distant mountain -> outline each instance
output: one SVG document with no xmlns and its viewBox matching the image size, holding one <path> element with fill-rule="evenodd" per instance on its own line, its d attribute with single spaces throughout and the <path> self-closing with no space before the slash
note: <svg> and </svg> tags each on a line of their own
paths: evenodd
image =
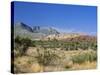
<svg viewBox="0 0 100 75">
<path fill-rule="evenodd" d="M 56 30 L 50 27 L 46 27 L 36 26 L 30 27 L 30 26 L 25 24 L 21 22 L 18 23 L 17 22 L 14 26 L 14 37 L 19 36 L 23 37 L 27 37 L 31 39 L 41 39 L 47 36 L 52 34 L 56 34 L 56 35 L 60 33 Z"/>
<path fill-rule="evenodd" d="M 26 30 L 30 32 L 34 32 L 33 31 L 31 27 L 21 22 L 17 23 L 14 25 L 15 30 L 16 29 L 20 30 L 23 29 L 21 30 Z"/>
<path fill-rule="evenodd" d="M 86 35 L 88 34 L 80 33 L 61 33 L 55 29 L 51 27 L 46 27 L 36 26 L 32 26 L 32 27 L 21 22 L 17 23 L 14 25 L 14 39 L 16 36 L 20 36 L 25 38 L 26 37 L 27 37 L 33 40 L 41 40 L 39 39 L 46 40 L 50 39 L 53 40 L 51 39 L 64 40 L 69 40 L 67 39 L 72 40 L 74 37 L 75 40 L 79 40 L 79 39 L 83 40 L 84 39 L 89 40 L 90 39 L 94 39 L 94 37 L 92 36 Z"/>
</svg>

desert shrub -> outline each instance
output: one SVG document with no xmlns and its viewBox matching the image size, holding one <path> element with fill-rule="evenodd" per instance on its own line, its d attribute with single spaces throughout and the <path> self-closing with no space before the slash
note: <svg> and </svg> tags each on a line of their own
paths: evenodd
<svg viewBox="0 0 100 75">
<path fill-rule="evenodd" d="M 80 64 L 85 62 L 88 61 L 90 62 L 98 60 L 97 59 L 97 54 L 94 52 L 93 51 L 85 53 L 81 54 L 83 53 L 73 56 L 72 59 L 73 63 L 79 63 Z"/>
<path fill-rule="evenodd" d="M 46 49 L 42 48 L 41 49 L 37 49 L 38 55 L 36 58 L 37 58 L 39 64 L 40 63 L 42 65 L 49 65 L 53 64 L 52 65 L 57 63 L 53 62 L 59 60 L 60 57 L 55 53 L 50 50 L 48 50 L 45 48 Z"/>
<path fill-rule="evenodd" d="M 96 51 L 97 51 L 97 45 L 98 44 L 94 43 L 91 45 L 91 49 L 92 49 Z"/>
<path fill-rule="evenodd" d="M 95 61 L 97 61 L 97 52 L 95 51 L 90 51 L 89 56 L 89 60 L 90 62 Z"/>
<path fill-rule="evenodd" d="M 45 50 L 44 53 L 44 65 L 58 65 L 59 63 L 60 58 L 56 53 L 49 50 Z"/>
<path fill-rule="evenodd" d="M 40 72 L 41 68 L 40 65 L 39 65 L 34 57 L 26 56 L 21 56 L 23 57 L 19 57 L 15 58 L 14 65 L 14 73 L 22 73 L 35 72 Z"/>
<path fill-rule="evenodd" d="M 43 65 L 44 59 L 44 51 L 39 49 L 39 47 L 37 50 L 38 56 L 36 56 L 37 60 L 39 64 Z"/>
<path fill-rule="evenodd" d="M 17 55 L 21 55 L 21 56 L 25 54 L 26 51 L 29 46 L 35 46 L 34 41 L 33 41 L 28 38 L 23 38 L 19 36 L 17 36 L 14 40 L 14 47 L 15 51 L 14 52 L 16 57 L 16 53 Z"/>
<path fill-rule="evenodd" d="M 87 59 L 85 55 L 83 54 L 81 55 L 77 55 L 72 58 L 73 63 L 82 63 L 86 61 Z"/>
</svg>

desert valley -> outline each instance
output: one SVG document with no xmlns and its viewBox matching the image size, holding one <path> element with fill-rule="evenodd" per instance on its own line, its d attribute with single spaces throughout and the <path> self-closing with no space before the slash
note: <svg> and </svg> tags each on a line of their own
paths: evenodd
<svg viewBox="0 0 100 75">
<path fill-rule="evenodd" d="M 14 33 L 11 34 L 14 34 L 13 40 L 14 38 L 14 50 L 12 50 L 12 55 L 13 53 L 14 57 L 12 57 L 12 64 L 14 67 L 14 73 L 23 73 L 40 72 L 47 72 L 60 71 L 77 70 L 91 69 L 95 69 L 97 66 L 97 36 L 95 35 L 91 35 L 83 33 L 62 33 L 59 31 L 51 27 L 47 27 L 35 26 L 32 27 L 21 22 L 14 24 Z"/>
</svg>

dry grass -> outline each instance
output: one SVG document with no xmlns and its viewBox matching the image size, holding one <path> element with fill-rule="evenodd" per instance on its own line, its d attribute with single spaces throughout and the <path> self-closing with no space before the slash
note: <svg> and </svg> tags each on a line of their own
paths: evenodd
<svg viewBox="0 0 100 75">
<path fill-rule="evenodd" d="M 96 61 L 85 61 L 81 63 L 74 63 L 72 59 L 72 57 L 73 57 L 84 54 L 91 54 L 93 57 L 93 54 L 96 55 L 96 51 L 90 50 L 79 50 L 71 51 L 57 50 L 53 50 L 49 48 L 48 50 L 52 52 L 49 53 L 53 53 L 60 57 L 59 60 L 57 57 L 57 60 L 53 60 L 53 57 L 52 60 L 50 62 L 53 64 L 43 65 L 42 65 L 37 61 L 40 60 L 34 57 L 38 55 L 37 50 L 37 49 L 33 47 L 34 48 L 29 48 L 27 52 L 26 51 L 26 56 L 21 56 L 20 58 L 20 56 L 15 58 L 14 65 L 15 73 L 22 73 L 37 72 L 46 72 L 50 71 L 48 72 L 55 71 L 60 71 L 75 70 L 90 69 L 95 69 L 97 64 Z M 40 48 L 41 50 L 42 52 L 42 48 Z"/>
<path fill-rule="evenodd" d="M 72 68 L 70 69 L 74 70 L 78 70 L 87 69 L 95 69 L 97 67 L 97 63 L 95 61 L 93 62 L 85 62 L 81 64 L 73 64 Z"/>
<path fill-rule="evenodd" d="M 92 69 L 96 69 L 96 62 L 95 61 L 93 62 L 87 62 L 80 64 L 75 63 L 77 64 L 70 64 L 72 65 L 68 67 L 56 66 L 45 66 L 44 68 L 44 72 L 49 72 L 47 71 L 51 72 L 56 71 L 61 71 L 74 70 L 85 70 Z"/>
<path fill-rule="evenodd" d="M 35 72 L 39 72 L 43 71 L 43 68 L 38 64 L 37 60 L 33 57 L 25 56 L 21 56 L 23 57 L 17 57 L 14 62 L 15 72 L 18 73 L 28 73 Z"/>
<path fill-rule="evenodd" d="M 32 64 L 30 68 L 31 68 L 32 72 L 43 72 L 43 66 L 38 63 L 33 63 L 35 64 Z"/>
</svg>

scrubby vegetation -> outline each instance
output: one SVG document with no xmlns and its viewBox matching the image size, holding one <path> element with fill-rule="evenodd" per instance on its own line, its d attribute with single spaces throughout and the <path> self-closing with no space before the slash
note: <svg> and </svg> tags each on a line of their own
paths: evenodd
<svg viewBox="0 0 100 75">
<path fill-rule="evenodd" d="M 78 63 L 79 64 L 83 63 L 87 61 L 92 62 L 97 60 L 97 57 L 96 52 L 92 51 L 88 51 L 90 52 L 81 53 L 73 56 L 72 59 L 73 63 Z"/>
<path fill-rule="evenodd" d="M 14 41 L 14 47 L 15 51 L 13 52 L 15 52 L 15 56 L 21 56 L 25 54 L 25 52 L 29 46 L 33 46 L 34 47 L 35 46 L 33 42 L 33 41 L 28 38 L 22 38 L 19 36 L 17 36 Z"/>
<path fill-rule="evenodd" d="M 91 62 L 96 62 L 97 60 L 97 42 L 96 37 L 88 36 L 83 36 L 72 38 L 70 38 L 62 40 L 58 40 L 54 38 L 55 39 L 49 40 L 51 39 L 45 40 L 32 40 L 28 38 L 23 38 L 19 36 L 17 36 L 14 40 L 14 52 L 13 50 L 14 56 L 14 72 L 17 73 L 35 72 L 52 71 L 59 71 L 70 70 L 74 68 L 74 69 L 77 69 L 77 67 L 75 68 L 75 65 L 78 64 L 80 68 L 81 64 L 88 62 L 93 63 Z M 96 66 L 92 67 L 90 67 L 90 69 L 92 68 L 96 68 Z M 85 66 L 86 70 L 87 69 L 86 67 L 88 66 Z M 81 67 L 80 69 L 82 69 Z"/>
<path fill-rule="evenodd" d="M 79 37 L 64 39 L 66 40 L 58 40 L 54 38 L 53 40 L 46 40 L 48 41 L 41 40 L 35 41 L 35 45 L 42 46 L 40 47 L 53 48 L 62 48 L 68 50 L 76 50 L 80 49 L 85 50 L 90 49 L 97 50 L 97 44 L 96 37 L 90 36 L 79 36 Z"/>
</svg>

